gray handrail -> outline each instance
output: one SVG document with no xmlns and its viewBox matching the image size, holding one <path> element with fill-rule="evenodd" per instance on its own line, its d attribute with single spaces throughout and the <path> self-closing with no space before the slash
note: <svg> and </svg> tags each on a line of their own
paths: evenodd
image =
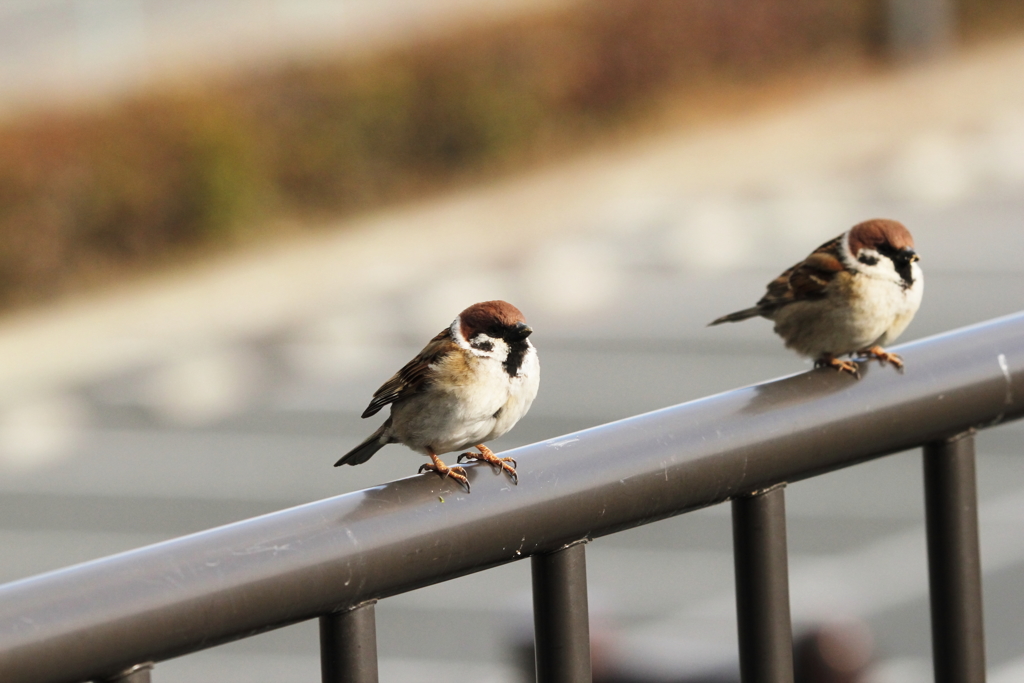
<svg viewBox="0 0 1024 683">
<path fill-rule="evenodd" d="M 469 466 L 472 495 L 430 473 L 308 504 L 0 586 L 0 679 L 6 683 L 65 683 L 108 675 L 140 662 L 162 660 L 558 548 L 583 538 L 600 536 L 922 444 L 1024 416 L 1024 313 L 907 344 L 899 349 L 907 364 L 905 375 L 876 365 L 863 367 L 863 380 L 825 370 L 803 373 L 641 415 L 510 451 L 519 462 L 519 486 L 481 465 Z"/>
</svg>

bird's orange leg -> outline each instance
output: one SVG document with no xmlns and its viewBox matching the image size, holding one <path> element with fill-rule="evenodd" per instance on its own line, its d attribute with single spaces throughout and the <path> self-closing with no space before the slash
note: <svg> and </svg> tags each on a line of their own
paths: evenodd
<svg viewBox="0 0 1024 683">
<path fill-rule="evenodd" d="M 463 458 L 470 460 L 477 460 L 486 462 L 497 468 L 499 472 L 503 470 L 508 473 L 513 483 L 518 485 L 518 476 L 516 471 L 517 463 L 512 457 L 499 458 L 487 447 L 481 444 L 475 447 L 480 451 L 480 455 L 470 452 L 462 453 L 458 458 L 458 462 L 463 462 Z"/>
<path fill-rule="evenodd" d="M 878 345 L 875 345 L 866 349 L 860 351 L 859 353 L 869 358 L 877 359 L 882 365 L 891 364 L 902 372 L 904 365 L 901 357 L 897 354 L 888 352 Z"/>
<path fill-rule="evenodd" d="M 839 373 L 846 372 L 859 379 L 860 375 L 859 368 L 855 362 L 839 360 L 830 354 L 824 354 L 815 361 L 815 367 L 830 367 L 835 368 Z"/>
<path fill-rule="evenodd" d="M 433 462 L 424 464 L 419 468 L 418 472 L 433 471 L 437 473 L 442 479 L 450 477 L 460 483 L 465 489 L 468 494 L 470 491 L 470 485 L 464 468 L 456 466 L 452 467 L 446 466 L 432 450 L 427 453 Z"/>
</svg>

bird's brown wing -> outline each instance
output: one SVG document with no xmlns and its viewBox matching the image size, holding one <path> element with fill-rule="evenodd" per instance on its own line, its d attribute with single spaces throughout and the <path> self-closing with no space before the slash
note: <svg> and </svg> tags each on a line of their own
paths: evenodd
<svg viewBox="0 0 1024 683">
<path fill-rule="evenodd" d="M 794 302 L 817 299 L 823 297 L 827 288 L 839 274 L 845 270 L 840 258 L 841 237 L 837 237 L 821 246 L 803 261 L 784 272 L 769 284 L 766 295 L 758 302 L 757 308 L 764 311 L 772 311 Z"/>
<path fill-rule="evenodd" d="M 376 391 L 371 402 L 362 414 L 362 418 L 370 417 L 378 412 L 385 406 L 408 396 L 419 392 L 425 389 L 433 375 L 432 365 L 455 345 L 450 332 L 447 328 L 432 339 L 416 357 L 410 361 Z"/>
</svg>

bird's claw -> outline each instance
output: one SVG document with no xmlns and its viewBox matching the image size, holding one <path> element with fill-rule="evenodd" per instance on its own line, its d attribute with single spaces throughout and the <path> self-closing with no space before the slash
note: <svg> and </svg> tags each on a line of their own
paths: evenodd
<svg viewBox="0 0 1024 683">
<path fill-rule="evenodd" d="M 863 350 L 860 353 L 867 358 L 872 358 L 878 360 L 881 365 L 891 364 L 902 374 L 904 371 L 904 364 L 902 358 L 897 354 L 886 351 L 879 346 L 873 346 Z"/>
<path fill-rule="evenodd" d="M 436 472 L 442 479 L 450 478 L 458 482 L 469 494 L 471 490 L 469 481 L 466 475 L 466 470 L 460 466 L 450 467 L 442 465 L 438 466 L 433 463 L 424 463 L 417 471 L 421 474 L 428 471 Z"/>
<path fill-rule="evenodd" d="M 461 463 L 465 461 L 483 461 L 493 466 L 498 472 L 503 471 L 507 472 L 512 482 L 516 485 L 518 484 L 518 476 L 516 470 L 518 464 L 514 458 L 510 457 L 499 458 L 490 449 L 481 445 L 476 447 L 481 453 L 465 452 L 458 456 L 457 462 Z"/>
<path fill-rule="evenodd" d="M 842 360 L 829 356 L 818 359 L 815 363 L 815 367 L 831 367 L 841 373 L 845 372 L 851 374 L 857 379 L 861 378 L 859 366 L 855 362 Z"/>
<path fill-rule="evenodd" d="M 485 458 L 479 457 L 478 455 L 471 452 L 467 452 L 459 455 L 457 461 L 460 463 L 472 461 L 480 461 L 491 462 Z M 518 467 L 518 463 L 513 457 L 509 456 L 509 457 L 500 458 L 500 460 L 507 463 L 511 463 L 512 468 Z M 497 466 L 497 463 L 490 463 L 496 466 Z"/>
</svg>

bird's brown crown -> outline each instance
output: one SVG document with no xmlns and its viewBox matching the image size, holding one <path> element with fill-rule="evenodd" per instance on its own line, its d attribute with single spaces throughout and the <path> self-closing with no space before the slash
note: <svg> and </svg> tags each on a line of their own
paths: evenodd
<svg viewBox="0 0 1024 683">
<path fill-rule="evenodd" d="M 471 339 L 479 333 L 484 332 L 492 336 L 499 330 L 513 327 L 518 323 L 525 323 L 525 319 L 521 311 L 514 306 L 504 301 L 494 300 L 474 304 L 460 313 L 461 331 L 465 339 Z"/>
<path fill-rule="evenodd" d="M 856 257 L 864 247 L 881 251 L 887 246 L 896 251 L 906 248 L 913 249 L 914 241 L 912 236 L 905 226 L 896 221 L 887 219 L 872 219 L 856 225 L 849 231 L 849 244 L 852 254 Z"/>
</svg>

